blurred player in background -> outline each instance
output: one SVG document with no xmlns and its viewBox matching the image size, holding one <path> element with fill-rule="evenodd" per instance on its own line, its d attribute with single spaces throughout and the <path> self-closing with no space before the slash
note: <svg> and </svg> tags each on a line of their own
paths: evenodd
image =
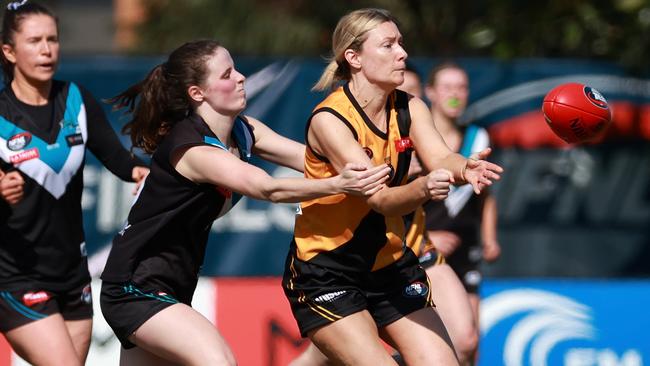
<svg viewBox="0 0 650 366">
<path fill-rule="evenodd" d="M 454 281 L 441 266 L 433 266 L 426 271 L 430 274 L 433 283 L 441 286 L 440 291 L 450 301 L 439 301 L 438 306 L 445 322 L 449 329 L 461 361 L 472 362 L 478 343 L 479 286 L 482 279 L 479 266 L 482 259 L 490 262 L 496 260 L 500 254 L 500 246 L 497 239 L 497 208 L 495 199 L 488 189 L 477 195 L 465 186 L 453 187 L 445 201 L 431 201 L 425 204 L 427 237 L 435 247 L 436 253 L 443 256 L 462 282 L 467 292 L 473 316 L 469 318 L 460 292 L 455 285 Z M 486 130 L 475 125 L 461 126 L 457 121 L 466 108 L 469 94 L 469 81 L 466 71 L 455 63 L 444 63 L 431 70 L 425 90 L 426 96 L 431 102 L 431 112 L 437 129 L 449 147 L 467 157 L 489 147 L 489 137 Z M 433 278 L 440 278 L 439 282 Z"/>
<path fill-rule="evenodd" d="M 368 198 L 337 195 L 301 203 L 301 212 L 297 215 L 294 237 L 287 259 L 283 285 L 302 335 L 308 337 L 334 363 L 356 365 L 388 365 L 396 363 L 380 343 L 381 338 L 398 350 L 409 365 L 457 364 L 451 341 L 436 311 L 432 309 L 428 279 L 413 252 L 404 245 L 406 230 L 402 216 L 411 212 L 428 200 L 446 198 L 450 183 L 469 183 L 478 193 L 497 178 L 501 168 L 483 160 L 470 160 L 450 151 L 434 128 L 428 108 L 421 100 L 396 89 L 404 80 L 406 53 L 402 47 L 400 33 L 392 16 L 383 9 L 363 9 L 349 13 L 340 20 L 333 35 L 333 58 L 315 87 L 316 90 L 331 90 L 339 80 L 346 83 L 332 92 L 314 111 L 307 127 L 306 177 L 319 180 L 337 173 L 348 161 L 369 165 L 387 161 L 393 168 L 390 184 Z M 431 173 L 406 183 L 412 147 L 422 158 L 422 163 Z M 479 157 L 486 158 L 490 150 L 484 150 Z"/>
<path fill-rule="evenodd" d="M 436 242 L 432 242 L 430 237 L 425 237 L 424 243 L 414 243 L 413 249 L 420 257 L 420 261 L 425 269 L 430 280 L 432 297 L 438 311 L 449 333 L 461 365 L 469 364 L 473 360 L 478 340 L 478 330 L 469 300 L 468 294 L 452 268 L 446 263 L 444 255 L 436 250 Z M 423 86 L 416 70 L 411 66 L 407 64 L 404 82 L 399 88 L 421 99 Z M 417 157 L 413 157 L 409 175 L 420 175 L 422 170 Z M 424 207 L 428 207 L 433 203 L 426 203 Z M 452 192 L 458 189 L 452 188 Z M 420 215 L 416 211 L 414 215 Z M 425 221 L 430 223 L 430 219 Z"/>
<path fill-rule="evenodd" d="M 280 165 L 303 171 L 305 146 L 275 133 L 260 121 L 240 114 L 246 106 L 243 75 L 237 71 L 228 50 L 212 39 L 186 43 L 172 52 L 164 63 L 155 67 L 144 80 L 112 99 L 117 107 L 126 107 L 132 118 L 125 128 L 131 135 L 133 144 L 152 154 L 151 172 L 129 214 L 127 224 L 115 237 L 102 278 L 101 308 L 104 316 L 122 344 L 121 364 L 138 365 L 235 365 L 236 361 L 229 346 L 212 323 L 190 306 L 203 261 L 209 233 L 214 220 L 227 213 L 243 195 L 272 202 L 295 202 L 338 193 L 365 195 L 374 193 L 387 178 L 390 169 L 383 163 L 376 166 L 347 165 L 340 174 L 319 181 L 300 178 L 274 178 L 249 162 L 253 154 Z"/>
<path fill-rule="evenodd" d="M 91 338 L 92 312 L 91 291 L 82 221 L 81 201 L 85 155 L 88 148 L 112 172 L 123 180 L 140 181 L 148 171 L 141 162 L 124 149 L 106 118 L 102 108 L 89 92 L 74 83 L 52 79 L 59 61 L 58 20 L 51 11 L 33 1 L 10 2 L 5 10 L 2 27 L 2 63 L 5 87 L 0 93 L 0 167 L 6 174 L 0 181 L 0 329 L 16 353 L 28 362 L 38 365 L 81 365 L 85 362 Z"/>
</svg>

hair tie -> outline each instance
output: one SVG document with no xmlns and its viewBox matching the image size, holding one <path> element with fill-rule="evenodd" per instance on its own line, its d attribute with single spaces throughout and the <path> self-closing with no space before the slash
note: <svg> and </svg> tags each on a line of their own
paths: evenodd
<svg viewBox="0 0 650 366">
<path fill-rule="evenodd" d="M 13 11 L 15 11 L 26 3 L 27 3 L 27 0 L 24 0 L 20 1 L 11 2 L 7 5 L 7 9 Z"/>
</svg>

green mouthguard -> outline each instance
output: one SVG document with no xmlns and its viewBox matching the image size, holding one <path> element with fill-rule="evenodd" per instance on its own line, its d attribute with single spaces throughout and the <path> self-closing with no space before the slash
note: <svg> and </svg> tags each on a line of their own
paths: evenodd
<svg viewBox="0 0 650 366">
<path fill-rule="evenodd" d="M 458 108 L 460 105 L 460 101 L 458 98 L 454 97 L 447 99 L 447 105 L 452 108 Z"/>
</svg>

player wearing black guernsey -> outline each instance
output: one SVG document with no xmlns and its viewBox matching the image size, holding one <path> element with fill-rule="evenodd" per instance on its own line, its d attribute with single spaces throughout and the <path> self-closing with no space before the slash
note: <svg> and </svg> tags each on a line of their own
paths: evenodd
<svg viewBox="0 0 650 366">
<path fill-rule="evenodd" d="M 134 144 L 153 154 L 151 171 L 129 215 L 127 225 L 116 235 L 102 278 L 101 308 L 106 319 L 123 345 L 121 353 L 122 364 L 158 364 L 168 362 L 191 365 L 235 365 L 235 359 L 230 349 L 215 327 L 190 306 L 211 225 L 215 219 L 226 213 L 242 195 L 277 202 L 296 202 L 337 193 L 374 194 L 388 177 L 389 166 L 349 165 L 340 175 L 315 181 L 302 178 L 275 179 L 248 162 L 253 153 L 266 160 L 301 171 L 304 166 L 304 146 L 277 134 L 256 119 L 240 115 L 246 104 L 243 75 L 237 72 L 229 52 L 215 41 L 204 40 L 187 43 L 172 52 L 167 61 L 153 69 L 145 79 L 113 99 L 118 107 L 129 107 L 133 119 L 124 127 L 130 132 Z"/>
<path fill-rule="evenodd" d="M 92 151 L 107 168 L 122 179 L 130 181 L 145 174 L 148 169 L 135 167 L 139 162 L 122 146 L 107 120 L 100 106 L 88 92 L 74 83 L 52 80 L 58 61 L 58 34 L 56 17 L 48 10 L 37 3 L 10 3 L 4 15 L 2 34 L 2 59 L 5 87 L 0 93 L 0 167 L 6 174 L 0 182 L 0 295 L 0 329 L 16 352 L 30 363 L 42 365 L 79 365 L 84 364 L 90 341 L 92 318 L 91 292 L 82 222 L 81 199 L 86 148 Z"/>
<path fill-rule="evenodd" d="M 500 247 L 497 240 L 496 221 L 497 213 L 496 200 L 487 189 L 478 196 L 466 187 L 459 187 L 452 190 L 445 201 L 429 201 L 425 207 L 427 236 L 435 246 L 437 252 L 445 256 L 447 261 L 465 287 L 466 292 L 464 296 L 449 285 L 453 280 L 436 266 L 426 269 L 432 278 L 448 279 L 441 282 L 441 291 L 450 295 L 450 301 L 441 305 L 441 314 L 449 315 L 442 319 L 455 330 L 450 332 L 462 364 L 473 364 L 478 345 L 479 285 L 482 279 L 479 266 L 481 259 L 492 261 L 497 259 L 500 253 Z M 460 126 L 458 119 L 466 108 L 469 92 L 469 80 L 466 72 L 459 65 L 446 61 L 431 70 L 425 92 L 431 103 L 431 112 L 437 128 L 450 148 L 465 156 L 469 156 L 489 146 L 489 137 L 486 130 L 476 125 Z"/>
</svg>

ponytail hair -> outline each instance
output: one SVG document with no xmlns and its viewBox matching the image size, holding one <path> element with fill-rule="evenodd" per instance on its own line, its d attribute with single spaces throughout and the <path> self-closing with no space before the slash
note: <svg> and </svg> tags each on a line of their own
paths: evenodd
<svg viewBox="0 0 650 366">
<path fill-rule="evenodd" d="M 23 0 L 9 3 L 5 9 L 2 24 L 1 34 L 2 44 L 14 47 L 15 43 L 14 34 L 18 32 L 23 21 L 30 16 L 40 14 L 49 16 L 54 20 L 58 27 L 58 19 L 54 13 L 46 7 L 31 1 Z M 6 85 L 10 84 L 14 77 L 14 65 L 5 57 L 4 52 L 0 52 L 0 63 L 2 67 L 3 76 L 3 80 Z"/>
<path fill-rule="evenodd" d="M 133 147 L 140 147 L 147 153 L 152 154 L 165 136 L 175 124 L 189 115 L 192 111 L 192 103 L 188 93 L 189 86 L 202 85 L 207 77 L 207 62 L 220 46 L 217 41 L 209 40 L 187 42 L 172 52 L 167 61 L 153 68 L 145 79 L 134 85 L 107 101 L 116 110 L 126 108 L 128 113 L 132 116 L 131 120 L 122 128 L 122 132 L 130 135 Z"/>
<path fill-rule="evenodd" d="M 332 56 L 329 63 L 319 79 L 312 89 L 314 91 L 331 90 L 337 81 L 346 81 L 351 79 L 351 69 L 344 55 L 346 50 L 351 49 L 357 52 L 361 51 L 362 45 L 368 37 L 367 32 L 386 22 L 399 23 L 387 10 L 374 8 L 367 8 L 354 11 L 346 15 L 339 20 L 332 37 Z"/>
</svg>

